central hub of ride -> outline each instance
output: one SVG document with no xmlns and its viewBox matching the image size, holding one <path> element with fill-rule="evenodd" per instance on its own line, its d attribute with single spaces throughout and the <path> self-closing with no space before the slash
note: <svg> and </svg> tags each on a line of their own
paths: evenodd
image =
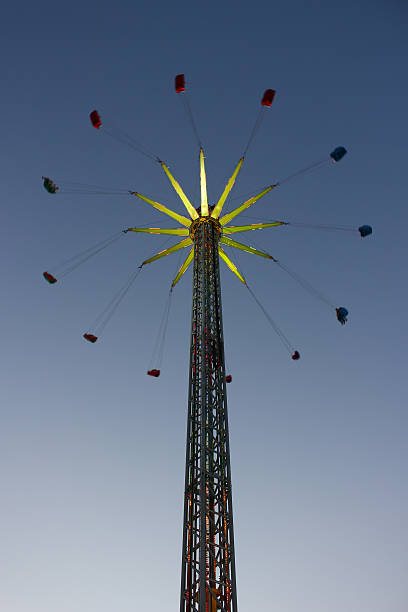
<svg viewBox="0 0 408 612">
<path fill-rule="evenodd" d="M 218 219 L 216 219 L 210 216 L 200 216 L 200 217 L 196 219 L 191 223 L 189 231 L 189 235 L 192 241 L 199 226 L 203 224 L 208 224 L 212 225 L 215 229 L 219 238 L 222 234 L 222 227 Z M 210 214 L 211 214 L 213 207 L 210 207 Z M 200 213 L 200 208 L 196 211 Z"/>
</svg>

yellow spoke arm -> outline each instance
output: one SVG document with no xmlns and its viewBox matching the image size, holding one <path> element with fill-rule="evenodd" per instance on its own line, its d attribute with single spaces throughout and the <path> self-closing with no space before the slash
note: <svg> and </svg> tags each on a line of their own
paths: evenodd
<svg viewBox="0 0 408 612">
<path fill-rule="evenodd" d="M 221 213 L 224 204 L 228 196 L 234 185 L 235 181 L 244 161 L 244 156 L 239 161 L 237 166 L 234 171 L 225 188 L 222 194 L 211 215 L 211 217 L 218 219 Z"/>
<path fill-rule="evenodd" d="M 254 254 L 274 261 L 278 261 L 268 253 L 255 249 L 255 248 L 241 243 L 226 237 L 221 237 L 220 240 L 221 243 L 241 250 L 251 254 Z"/>
<path fill-rule="evenodd" d="M 187 227 L 191 226 L 191 220 L 175 212 L 163 205 L 146 197 L 141 194 L 137 192 L 129 192 L 133 195 L 138 197 L 144 201 L 148 203 L 156 209 L 166 214 L 176 220 L 183 225 Z"/>
<path fill-rule="evenodd" d="M 186 271 L 191 263 L 193 259 L 194 255 L 194 245 L 190 251 L 190 252 L 185 261 L 180 268 L 175 278 L 172 283 L 171 287 L 174 288 L 174 287 Z"/>
<path fill-rule="evenodd" d="M 252 205 L 258 200 L 272 190 L 276 185 L 271 185 L 255 196 L 254 196 L 235 209 L 229 213 L 223 216 L 220 220 L 220 224 L 223 226 L 230 222 L 232 219 Z"/>
<path fill-rule="evenodd" d="M 186 247 L 194 243 L 192 241 L 190 238 L 186 238 L 177 244 L 169 248 L 162 251 L 150 258 L 146 260 L 142 263 L 142 266 L 148 263 L 150 263 L 168 255 Z"/>
<path fill-rule="evenodd" d="M 124 232 L 139 232 L 153 234 L 164 235 L 187 236 L 189 235 L 189 230 L 182 228 L 171 229 L 163 228 L 138 228 L 129 228 Z"/>
<path fill-rule="evenodd" d="M 200 174 L 201 196 L 201 216 L 208 216 L 209 214 L 207 192 L 206 175 L 205 168 L 204 153 L 202 148 L 200 148 Z"/>
<path fill-rule="evenodd" d="M 239 271 L 235 265 L 228 257 L 225 252 L 219 244 L 218 248 L 220 257 L 221 257 L 232 272 L 240 279 L 242 283 L 246 285 L 246 282 L 244 278 Z"/>
<path fill-rule="evenodd" d="M 227 226 L 223 228 L 223 234 L 226 235 L 242 232 L 261 229 L 283 225 L 287 225 L 287 222 L 277 221 L 272 223 L 260 223 L 248 225 L 240 226 Z"/>
<path fill-rule="evenodd" d="M 164 171 L 166 174 L 173 187 L 185 206 L 192 219 L 196 219 L 199 215 L 185 194 L 183 190 L 180 185 L 171 173 L 169 169 L 164 163 L 165 162 L 160 162 Z"/>
</svg>

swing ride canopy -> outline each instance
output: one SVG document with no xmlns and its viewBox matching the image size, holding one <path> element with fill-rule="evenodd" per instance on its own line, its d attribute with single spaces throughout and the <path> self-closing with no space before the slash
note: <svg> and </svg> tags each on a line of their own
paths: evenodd
<svg viewBox="0 0 408 612">
<path fill-rule="evenodd" d="M 261 107 L 246 147 L 217 201 L 213 204 L 208 201 L 204 150 L 200 140 L 188 100 L 184 73 L 175 77 L 175 91 L 182 97 L 199 146 L 199 163 L 201 199 L 199 208 L 190 199 L 174 176 L 168 164 L 150 152 L 124 132 L 105 127 L 97 110 L 90 112 L 90 120 L 93 127 L 158 162 L 184 207 L 184 215 L 137 191 L 120 189 L 113 192 L 100 187 L 77 183 L 57 184 L 48 177 L 42 177 L 45 190 L 52 195 L 64 193 L 71 194 L 82 193 L 98 195 L 114 194 L 135 196 L 176 222 L 180 227 L 130 227 L 115 234 L 61 264 L 61 268 L 42 273 L 48 284 L 53 284 L 74 270 L 80 265 L 130 232 L 169 236 L 179 238 L 178 242 L 144 260 L 96 321 L 103 329 L 143 267 L 176 252 L 188 249 L 188 253 L 171 284 L 172 291 L 194 261 L 194 235 L 202 221 L 215 227 L 218 236 L 217 247 L 218 255 L 233 273 L 248 290 L 295 361 L 299 355 L 253 293 L 242 273 L 228 255 L 225 249 L 227 247 L 266 259 L 274 263 L 287 273 L 305 289 L 326 304 L 335 312 L 337 319 L 343 326 L 347 320 L 348 310 L 343 306 L 338 307 L 319 291 L 269 253 L 237 240 L 234 235 L 276 227 L 288 226 L 319 229 L 358 232 L 362 238 L 372 234 L 372 226 L 362 225 L 357 229 L 345 226 L 310 225 L 282 220 L 269 220 L 249 224 L 235 225 L 237 218 L 274 189 L 304 173 L 326 165 L 328 161 L 337 163 L 348 153 L 344 146 L 336 146 L 329 156 L 302 169 L 279 181 L 262 188 L 230 212 L 224 213 L 224 206 L 241 170 L 248 150 L 266 112 L 270 109 L 276 94 L 275 90 L 267 88 L 261 99 Z M 89 330 L 82 336 L 93 344 L 99 337 Z"/>
</svg>

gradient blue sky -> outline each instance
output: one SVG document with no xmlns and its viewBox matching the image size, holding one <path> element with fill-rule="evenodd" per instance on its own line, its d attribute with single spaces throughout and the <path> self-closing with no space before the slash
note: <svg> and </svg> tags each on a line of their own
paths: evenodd
<svg viewBox="0 0 408 612">
<path fill-rule="evenodd" d="M 340 143 L 350 151 L 341 164 L 293 181 L 259 202 L 252 214 L 301 222 L 374 226 L 372 238 L 297 229 L 270 229 L 247 240 L 266 249 L 350 311 L 349 323 L 342 329 L 334 315 L 270 263 L 243 255 L 238 259 L 252 287 L 303 356 L 293 363 L 238 280 L 222 268 L 226 354 L 234 382 L 228 386 L 239 607 L 241 611 L 318 612 L 405 612 L 407 608 L 407 523 L 406 288 L 407 6 L 402 0 L 278 2 L 134 3 L 15 3 L 3 9 L 0 31 L 2 89 L 1 116 L 2 263 L 0 485 L 0 609 L 6 612 L 155 612 L 178 609 L 191 288 L 191 273 L 185 275 L 174 296 L 162 375 L 158 380 L 145 376 L 177 256 L 147 268 L 96 346 L 84 342 L 82 333 L 140 261 L 162 245 L 162 237 L 131 235 L 52 288 L 40 276 L 54 263 L 129 225 L 168 223 L 160 214 L 132 198 L 51 197 L 41 187 L 41 176 L 138 190 L 182 211 L 158 165 L 92 131 L 87 114 L 95 107 L 169 162 L 192 198 L 198 195 L 197 147 L 172 84 L 175 73 L 186 73 L 192 103 L 207 156 L 209 195 L 214 200 L 242 152 L 265 88 L 277 89 L 276 100 L 249 154 L 233 196 L 249 193 L 323 156 Z"/>
</svg>

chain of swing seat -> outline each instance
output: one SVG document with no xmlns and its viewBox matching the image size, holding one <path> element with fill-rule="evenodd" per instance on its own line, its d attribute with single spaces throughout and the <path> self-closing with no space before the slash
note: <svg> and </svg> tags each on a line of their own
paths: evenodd
<svg viewBox="0 0 408 612">
<path fill-rule="evenodd" d="M 61 269 L 61 272 L 57 274 L 59 278 L 63 278 L 93 257 L 113 244 L 123 237 L 123 231 L 120 231 L 104 240 L 99 242 L 85 250 L 64 261 L 50 269 L 56 272 Z"/>
<path fill-rule="evenodd" d="M 98 316 L 90 327 L 88 331 L 92 330 L 100 334 L 104 330 L 111 319 L 124 299 L 142 270 L 143 264 L 142 264 L 134 271 L 133 271 L 125 283 L 114 296 L 102 312 Z M 171 237 L 166 239 L 162 246 L 163 248 L 171 239 Z"/>
</svg>

